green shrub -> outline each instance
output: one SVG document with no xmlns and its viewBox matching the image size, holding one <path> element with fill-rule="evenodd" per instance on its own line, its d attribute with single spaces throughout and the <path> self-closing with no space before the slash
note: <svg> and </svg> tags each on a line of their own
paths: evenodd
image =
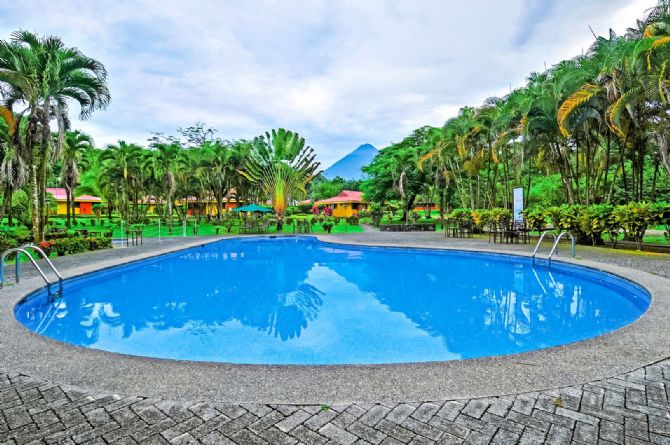
<svg viewBox="0 0 670 445">
<path fill-rule="evenodd" d="M 379 203 L 371 203 L 370 207 L 368 212 L 372 221 L 373 226 L 378 227 L 381 223 L 381 221 L 384 215 L 384 211 L 382 207 Z"/>
<path fill-rule="evenodd" d="M 57 253 L 58 256 L 61 256 L 80 253 L 88 251 L 107 249 L 112 248 L 112 242 L 111 238 L 91 238 L 69 237 L 67 238 L 59 238 L 50 241 L 51 245 L 51 250 Z"/>
<path fill-rule="evenodd" d="M 18 247 L 20 244 L 16 237 L 4 232 L 0 232 L 0 253 L 12 248 Z"/>
<path fill-rule="evenodd" d="M 524 210 L 523 215 L 527 225 L 530 229 L 535 231 L 542 232 L 545 230 L 547 222 L 547 217 L 543 210 L 537 206 L 533 208 Z"/>
<path fill-rule="evenodd" d="M 670 243 L 670 203 L 663 202 L 659 202 L 652 206 L 652 211 L 656 214 L 658 219 L 658 223 L 663 226 L 664 232 L 663 234 L 666 240 L 666 242 Z"/>
<path fill-rule="evenodd" d="M 617 206 L 613 212 L 614 217 L 618 220 L 627 238 L 636 242 L 638 250 L 640 250 L 645 232 L 649 226 L 659 221 L 659 215 L 656 210 L 651 204 L 645 203 L 630 203 L 625 205 Z"/>
<path fill-rule="evenodd" d="M 459 223 L 464 223 L 473 222 L 472 209 L 459 208 L 453 210 L 449 215 L 449 219 L 454 222 Z"/>
<path fill-rule="evenodd" d="M 490 224 L 494 224 L 499 227 L 508 226 L 512 221 L 513 215 L 511 210 L 504 208 L 494 208 L 489 211 L 490 213 Z"/>
<path fill-rule="evenodd" d="M 587 207 L 581 209 L 578 217 L 581 231 L 590 237 L 593 247 L 598 244 L 602 244 L 602 233 L 608 229 L 613 221 L 612 216 L 613 207 L 611 205 L 604 204 L 600 205 L 594 205 Z"/>
<path fill-rule="evenodd" d="M 333 223 L 333 222 L 328 221 L 322 223 L 322 226 L 325 231 L 330 234 L 334 224 Z"/>
<path fill-rule="evenodd" d="M 347 223 L 353 226 L 358 226 L 360 221 L 358 216 L 356 215 L 352 215 L 354 216 L 349 217 L 346 219 Z"/>
<path fill-rule="evenodd" d="M 70 254 L 74 254 L 84 252 L 88 250 L 89 244 L 85 238 L 71 237 L 65 238 L 59 238 L 52 240 L 53 247 L 53 251 L 57 253 L 58 256 L 62 256 Z"/>
<path fill-rule="evenodd" d="M 478 209 L 472 211 L 472 215 L 473 221 L 475 228 L 481 231 L 486 227 L 492 225 L 492 215 L 491 210 L 485 209 Z"/>
<path fill-rule="evenodd" d="M 86 240 L 88 243 L 88 250 L 101 250 L 108 249 L 112 248 L 112 239 L 106 237 L 104 238 L 87 238 Z"/>
</svg>

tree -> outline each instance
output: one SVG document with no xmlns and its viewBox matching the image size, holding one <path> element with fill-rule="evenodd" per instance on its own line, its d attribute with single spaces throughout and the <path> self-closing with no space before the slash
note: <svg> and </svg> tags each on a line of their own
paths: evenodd
<svg viewBox="0 0 670 445">
<path fill-rule="evenodd" d="M 281 219 L 290 200 L 301 199 L 306 195 L 306 185 L 312 181 L 317 174 L 320 163 L 315 160 L 314 149 L 305 144 L 305 140 L 296 133 L 280 128 L 255 139 L 250 152 L 242 167 L 241 174 L 258 189 L 261 199 L 270 199 L 274 209 L 279 219 L 277 227 L 281 227 Z"/>
<path fill-rule="evenodd" d="M 331 197 L 336 196 L 344 190 L 359 191 L 362 181 L 360 180 L 346 180 L 340 177 L 339 176 L 329 180 L 322 175 L 319 175 L 310 185 L 309 195 L 313 201 L 330 198 Z"/>
<path fill-rule="evenodd" d="M 69 229 L 71 226 L 71 216 L 73 219 L 75 214 L 74 207 L 74 192 L 79 183 L 80 175 L 79 165 L 81 164 L 84 152 L 92 147 L 92 139 L 87 135 L 78 131 L 66 132 L 64 137 L 62 154 L 63 164 L 61 171 L 61 180 L 66 192 L 66 224 Z"/>
<path fill-rule="evenodd" d="M 24 146 L 21 139 L 21 131 L 19 127 L 20 120 L 6 107 L 0 106 L 0 184 L 4 197 L 4 202 L 0 210 L 0 221 L 7 213 L 9 226 L 13 226 L 13 196 L 15 192 L 27 182 L 28 174 L 25 156 Z"/>
<path fill-rule="evenodd" d="M 169 233 L 172 234 L 173 214 L 173 206 L 177 187 L 176 174 L 179 169 L 180 164 L 185 163 L 185 157 L 179 144 L 175 143 L 166 144 L 162 143 L 153 144 L 152 150 L 145 153 L 142 169 L 146 171 L 156 183 L 160 184 L 161 195 L 164 196 L 167 208 L 167 220 Z"/>
<path fill-rule="evenodd" d="M 361 185 L 367 200 L 383 203 L 389 200 L 401 200 L 403 204 L 403 219 L 408 220 L 409 214 L 417 197 L 431 182 L 428 172 L 420 168 L 418 160 L 432 150 L 440 130 L 432 127 L 423 127 L 416 130 L 401 142 L 382 149 L 368 166 L 362 169 L 369 176 Z"/>
<path fill-rule="evenodd" d="M 51 36 L 44 37 L 25 31 L 17 31 L 11 35 L 10 41 L 0 41 L 0 83 L 3 87 L 7 108 L 13 111 L 13 107 L 24 105 L 28 108 L 19 114 L 28 114 L 25 143 L 28 163 L 33 234 L 36 241 L 42 241 L 46 214 L 46 182 L 51 158 L 58 156 L 63 142 L 65 131 L 69 125 L 68 106 L 71 100 L 80 106 L 80 118 L 85 119 L 98 109 L 106 107 L 111 99 L 106 81 L 107 74 L 103 65 L 74 48 L 67 48 L 59 38 Z M 58 136 L 54 145 L 50 125 L 53 118 L 58 123 Z"/>
<path fill-rule="evenodd" d="M 137 205 L 139 199 L 145 198 L 145 196 L 140 196 L 144 190 L 142 188 L 143 181 L 140 175 L 140 162 L 143 148 L 134 144 L 129 144 L 124 141 L 120 141 L 115 145 L 109 145 L 100 156 L 100 189 L 113 193 L 106 196 L 109 203 L 116 202 L 123 220 L 131 221 L 131 202 Z M 129 199 L 132 195 L 133 199 Z"/>
</svg>

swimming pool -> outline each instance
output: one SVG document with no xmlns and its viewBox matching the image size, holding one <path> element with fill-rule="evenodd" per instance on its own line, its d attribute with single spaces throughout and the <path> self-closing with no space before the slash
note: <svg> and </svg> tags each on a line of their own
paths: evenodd
<svg viewBox="0 0 670 445">
<path fill-rule="evenodd" d="M 309 237 L 256 238 L 230 239 L 110 269 L 65 281 L 63 297 L 52 303 L 44 290 L 31 295 L 15 307 L 15 318 L 34 332 L 71 344 L 125 354 L 174 359 L 254 364 L 371 364 L 443 361 L 519 353 L 573 342 L 601 335 L 636 321 L 650 304 L 650 295 L 639 286 L 611 274 L 555 262 L 551 266 L 534 264 L 527 258 L 494 254 L 430 250 L 365 247 L 325 243 Z"/>
</svg>

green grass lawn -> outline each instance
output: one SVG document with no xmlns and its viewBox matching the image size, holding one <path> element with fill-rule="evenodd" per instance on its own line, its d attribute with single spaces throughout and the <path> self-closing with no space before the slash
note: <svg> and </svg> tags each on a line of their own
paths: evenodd
<svg viewBox="0 0 670 445">
<path fill-rule="evenodd" d="M 131 227 L 142 228 L 142 236 L 146 238 L 171 237 L 194 236 L 195 220 L 188 220 L 185 231 L 182 223 L 174 222 L 171 234 L 167 224 L 163 222 L 159 226 L 157 219 L 152 219 L 150 224 L 142 225 L 131 225 Z M 122 238 L 129 225 L 125 224 L 121 225 L 118 220 L 114 220 L 110 223 L 106 218 L 77 218 L 77 224 L 72 224 L 72 230 L 85 230 L 91 233 L 112 231 L 112 238 Z M 215 221 L 209 222 L 203 221 L 197 224 L 197 236 L 208 236 L 217 235 L 217 226 L 219 229 L 218 234 L 223 235 L 228 233 L 224 226 L 219 226 Z M 359 233 L 365 231 L 361 226 L 348 224 L 345 220 L 341 220 L 338 224 L 333 226 L 331 234 L 347 233 Z M 50 218 L 51 228 L 65 228 L 65 218 Z M 317 223 L 312 226 L 312 234 L 326 234 L 321 223 Z M 286 234 L 294 233 L 295 222 L 291 226 L 284 225 L 282 232 Z M 241 221 L 236 221 L 231 233 L 238 234 Z M 292 216 L 294 221 L 298 219 L 312 219 L 310 215 Z M 269 228 L 269 234 L 277 234 L 276 225 L 272 224 Z M 27 229 L 19 229 L 20 232 L 28 233 Z M 92 219 L 96 219 L 93 225 Z"/>
<path fill-rule="evenodd" d="M 213 223 L 202 223 L 197 225 L 197 232 L 198 236 L 208 236 L 217 235 L 217 227 L 220 227 L 218 234 L 221 235 L 228 234 L 226 228 Z M 350 233 L 359 233 L 365 231 L 360 225 L 356 226 L 348 224 L 343 220 L 338 224 L 333 226 L 331 234 Z M 184 231 L 183 225 L 174 225 L 172 229 L 172 236 L 194 236 L 195 222 L 189 221 Z M 157 224 L 143 227 L 143 237 L 150 238 L 155 238 L 159 236 L 159 232 Z M 318 234 L 323 234 L 327 233 L 323 228 L 321 223 L 317 223 L 311 227 L 312 229 L 311 233 Z M 295 233 L 295 223 L 292 225 L 284 225 L 281 233 L 286 234 Z M 169 228 L 166 225 L 162 224 L 160 228 L 160 237 L 166 237 L 170 236 Z M 113 232 L 113 237 L 118 238 L 122 237 L 123 233 L 120 227 L 116 227 Z M 273 234 L 278 234 L 276 224 L 271 224 L 268 229 L 268 233 Z M 240 234 L 240 226 L 235 224 L 232 228 L 230 233 L 235 234 Z"/>
</svg>

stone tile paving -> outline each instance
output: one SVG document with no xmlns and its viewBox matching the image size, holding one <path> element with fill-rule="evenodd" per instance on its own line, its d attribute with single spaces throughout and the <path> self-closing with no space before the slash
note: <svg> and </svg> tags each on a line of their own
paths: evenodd
<svg viewBox="0 0 670 445">
<path fill-rule="evenodd" d="M 0 443 L 13 445 L 36 444 L 395 444 L 670 444 L 670 359 L 618 377 L 561 389 L 495 398 L 391 404 L 357 404 L 322 406 L 267 405 L 263 404 L 230 405 L 206 402 L 176 403 L 160 400 L 112 395 L 95 395 L 17 374 L 0 373 Z"/>
<path fill-rule="evenodd" d="M 60 385 L 9 372 L 0 372 L 0 444 L 362 444 L 603 444 L 670 444 L 670 359 L 617 377 L 561 389 L 493 398 L 389 404 L 362 403 L 330 406 L 245 404 L 233 405 L 206 402 L 180 403 L 137 397 L 90 394 Z M 636 268 L 667 277 L 670 261 L 666 256 L 615 253 L 586 248 L 580 250 L 580 257 Z M 481 241 L 463 240 L 442 241 L 438 234 L 412 238 L 412 244 L 450 243 L 454 245 L 483 247 Z M 405 243 L 408 239 L 372 234 L 367 241 Z M 521 250 L 529 246 L 490 245 L 492 249 Z M 77 262 L 76 257 L 62 261 Z"/>
</svg>

